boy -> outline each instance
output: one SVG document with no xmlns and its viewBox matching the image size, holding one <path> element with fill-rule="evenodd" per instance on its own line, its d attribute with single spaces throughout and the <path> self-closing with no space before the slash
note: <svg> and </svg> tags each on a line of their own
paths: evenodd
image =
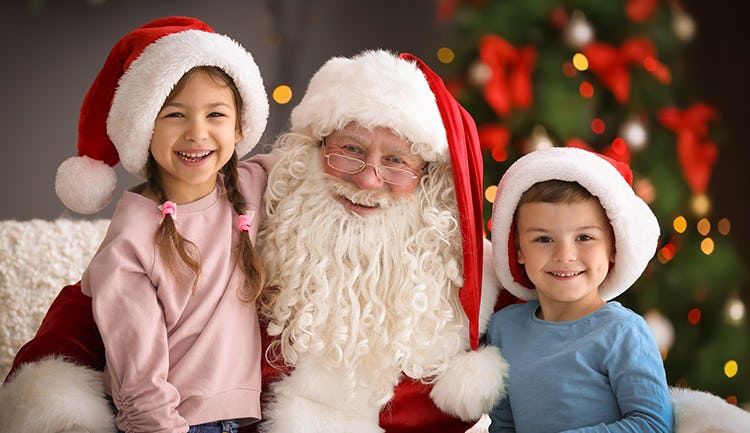
<svg viewBox="0 0 750 433">
<path fill-rule="evenodd" d="M 493 315 L 487 334 L 489 343 L 499 347 L 510 365 L 507 397 L 496 404 L 491 413 L 490 432 L 555 432 L 573 430 L 580 432 L 672 432 L 673 414 L 663 365 L 654 337 L 642 318 L 612 299 L 626 290 L 644 270 L 656 248 L 659 232 L 657 220 L 646 204 L 635 195 L 630 185 L 632 174 L 627 166 L 588 151 L 572 148 L 553 148 L 533 152 L 519 159 L 505 174 L 499 185 L 493 211 L 493 241 L 496 269 L 502 285 L 516 296 L 530 302 L 506 307 Z"/>
</svg>

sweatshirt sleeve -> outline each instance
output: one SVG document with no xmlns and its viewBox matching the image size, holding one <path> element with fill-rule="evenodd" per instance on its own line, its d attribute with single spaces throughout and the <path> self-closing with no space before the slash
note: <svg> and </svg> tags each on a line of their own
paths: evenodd
<svg viewBox="0 0 750 433">
<path fill-rule="evenodd" d="M 673 431 L 674 425 L 672 406 L 662 360 L 654 336 L 641 316 L 633 315 L 632 320 L 627 321 L 618 334 L 616 342 L 604 360 L 612 389 L 618 401 L 622 418 L 616 422 L 569 430 L 562 433 L 612 433 L 623 432 L 668 433 Z"/>
<path fill-rule="evenodd" d="M 106 364 L 113 400 L 118 409 L 117 420 L 118 427 L 127 433 L 136 432 L 170 433 L 187 432 L 189 423 L 176 412 L 180 399 L 178 391 L 168 381 L 169 362 L 166 324 L 157 294 L 157 289 L 145 271 L 153 265 L 154 257 L 153 234 L 146 234 L 150 229 L 126 230 L 124 223 L 114 220 L 107 237 L 84 274 L 81 287 L 92 295 L 94 317 L 102 336 L 105 348 Z"/>
</svg>

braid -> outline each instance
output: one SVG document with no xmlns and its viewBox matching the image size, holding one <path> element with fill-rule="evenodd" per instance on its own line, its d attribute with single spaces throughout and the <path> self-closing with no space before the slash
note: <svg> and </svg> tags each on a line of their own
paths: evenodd
<svg viewBox="0 0 750 433">
<path fill-rule="evenodd" d="M 175 267 L 175 252 L 182 261 L 193 273 L 195 277 L 193 281 L 191 291 L 194 293 L 197 287 L 199 277 L 201 272 L 200 255 L 196 246 L 190 241 L 181 236 L 177 229 L 173 217 L 164 217 L 162 222 L 156 232 L 154 238 L 156 244 L 162 257 L 171 273 L 176 279 L 177 273 Z M 153 157 L 150 153 L 146 168 L 146 175 L 149 188 L 156 194 L 160 203 L 164 203 L 167 199 L 166 194 L 163 188 L 157 164 Z"/>
<path fill-rule="evenodd" d="M 237 246 L 237 252 L 239 260 L 239 264 L 245 277 L 246 284 L 245 288 L 240 295 L 241 299 L 246 302 L 253 302 L 259 298 L 265 283 L 265 270 L 261 263 L 260 258 L 249 236 L 241 232 L 240 241 Z M 237 169 L 238 157 L 235 151 L 232 157 L 223 168 L 224 179 L 224 183 L 228 199 L 238 215 L 245 214 L 246 210 L 246 201 L 244 196 L 237 187 L 238 181 L 238 174 Z"/>
</svg>

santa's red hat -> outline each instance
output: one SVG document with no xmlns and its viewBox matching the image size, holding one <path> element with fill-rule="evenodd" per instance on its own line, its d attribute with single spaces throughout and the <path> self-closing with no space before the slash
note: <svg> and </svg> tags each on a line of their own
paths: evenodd
<svg viewBox="0 0 750 433">
<path fill-rule="evenodd" d="M 218 34 L 204 22 L 190 17 L 173 16 L 159 19 L 138 27 L 123 37 L 112 49 L 84 99 L 79 120 L 78 156 L 65 160 L 58 169 L 55 184 L 56 193 L 66 207 L 80 213 L 94 213 L 104 208 L 110 201 L 116 185 L 116 175 L 113 168 L 119 161 L 128 172 L 142 177 L 148 157 L 154 122 L 159 111 L 174 86 L 186 72 L 197 66 L 217 66 L 232 78 L 243 100 L 243 109 L 240 117 L 243 139 L 235 146 L 239 158 L 250 152 L 259 140 L 265 128 L 269 110 L 267 97 L 259 70 L 251 54 L 229 37 Z"/>
<path fill-rule="evenodd" d="M 532 152 L 518 159 L 505 173 L 499 183 L 493 207 L 492 226 L 492 240 L 495 268 L 502 286 L 521 299 L 530 300 L 537 299 L 537 293 L 516 258 L 516 248 L 514 236 L 514 214 L 522 194 L 536 183 L 549 180 L 576 181 L 597 198 L 607 214 L 614 233 L 615 249 L 614 264 L 599 289 L 600 296 L 605 300 L 613 299 L 629 288 L 643 272 L 656 251 L 660 231 L 657 219 L 646 203 L 636 195 L 632 187 L 632 172 L 627 164 L 613 160 L 602 155 L 582 149 L 557 147 Z"/>
<path fill-rule="evenodd" d="M 420 59 L 410 54 L 397 55 L 383 50 L 370 50 L 350 58 L 336 57 L 326 62 L 311 79 L 303 99 L 291 113 L 291 130 L 320 139 L 354 121 L 367 128 L 385 127 L 410 142 L 418 154 L 426 161 L 449 162 L 453 174 L 462 240 L 464 283 L 458 295 L 469 325 L 467 340 L 472 351 L 465 352 L 452 359 L 447 371 L 434 384 L 431 396 L 441 410 L 468 420 L 478 418 L 504 389 L 503 374 L 506 364 L 494 347 L 478 349 L 484 249 L 482 210 L 482 185 L 483 165 L 475 121 L 450 93 L 440 77 Z M 498 372 L 494 379 L 487 380 L 487 371 Z M 472 373 L 476 373 L 476 386 L 470 385 Z"/>
</svg>

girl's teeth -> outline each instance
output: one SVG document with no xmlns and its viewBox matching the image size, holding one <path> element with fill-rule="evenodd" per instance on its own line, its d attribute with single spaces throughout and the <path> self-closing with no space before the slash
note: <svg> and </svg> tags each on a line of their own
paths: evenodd
<svg viewBox="0 0 750 433">
<path fill-rule="evenodd" d="M 195 153 L 181 152 L 177 152 L 178 155 L 186 159 L 190 159 L 193 160 L 202 158 L 206 157 L 211 154 L 211 151 L 205 151 L 207 152 Z"/>
</svg>

